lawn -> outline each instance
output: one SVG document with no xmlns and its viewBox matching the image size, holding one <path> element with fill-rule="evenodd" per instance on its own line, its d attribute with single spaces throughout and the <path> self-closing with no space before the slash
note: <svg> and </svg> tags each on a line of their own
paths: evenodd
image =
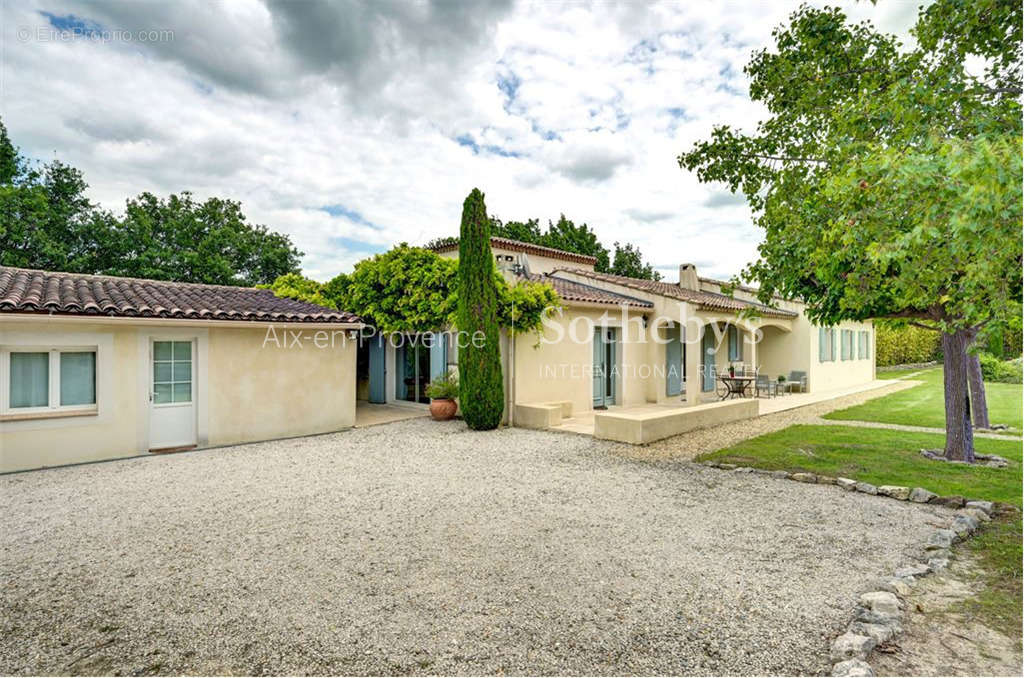
<svg viewBox="0 0 1024 678">
<path fill-rule="evenodd" d="M 800 425 L 744 441 L 732 447 L 698 457 L 759 468 L 814 472 L 820 474 L 846 477 L 878 485 L 887 484 L 923 487 L 939 494 L 958 494 L 967 497 L 1008 503 L 1016 506 L 1018 510 L 986 525 L 985 529 L 963 546 L 978 559 L 977 593 L 962 606 L 983 623 L 1013 638 L 1020 638 L 1022 629 L 1022 525 L 1021 521 L 1022 447 L 1019 440 L 975 439 L 978 452 L 1001 455 L 1011 462 L 1005 469 L 946 464 L 928 460 L 919 454 L 919 448 L 942 448 L 945 436 L 880 429 Z M 857 410 L 895 397 L 891 395 L 849 410 Z M 927 384 L 911 390 L 927 388 Z"/>
<path fill-rule="evenodd" d="M 871 421 L 875 422 L 944 428 L 945 424 L 943 393 L 943 372 L 939 366 L 915 374 L 911 371 L 905 372 L 879 373 L 879 379 L 908 378 L 924 382 L 918 386 L 825 415 L 827 419 Z M 989 409 L 990 421 L 994 424 L 1005 424 L 1013 428 L 1018 435 L 1022 428 L 1022 388 L 1020 384 L 986 383 L 986 397 Z"/>
</svg>

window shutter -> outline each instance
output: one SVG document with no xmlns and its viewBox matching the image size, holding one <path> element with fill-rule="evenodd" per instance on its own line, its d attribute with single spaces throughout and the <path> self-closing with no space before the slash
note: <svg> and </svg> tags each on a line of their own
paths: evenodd
<svg viewBox="0 0 1024 678">
<path fill-rule="evenodd" d="M 830 360 L 834 362 L 836 359 L 836 330 L 832 328 L 828 330 L 830 338 L 829 344 L 830 348 Z"/>
<path fill-rule="evenodd" d="M 819 362 L 826 362 L 826 332 L 825 328 L 821 327 L 819 329 Z"/>
<path fill-rule="evenodd" d="M 737 327 L 730 325 L 728 328 L 728 344 L 729 360 L 734 361 L 740 359 L 738 347 L 738 336 Z"/>
</svg>

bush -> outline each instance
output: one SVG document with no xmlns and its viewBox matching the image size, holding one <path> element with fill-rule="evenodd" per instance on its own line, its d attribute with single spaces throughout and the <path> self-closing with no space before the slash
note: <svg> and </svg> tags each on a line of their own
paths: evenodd
<svg viewBox="0 0 1024 678">
<path fill-rule="evenodd" d="M 1022 380 L 1022 364 L 1021 359 L 1009 361 L 1004 361 L 986 352 L 980 352 L 978 355 L 984 382 L 1015 383 L 1020 384 Z"/>
<path fill-rule="evenodd" d="M 451 370 L 443 374 L 435 377 L 430 383 L 425 390 L 426 395 L 432 399 L 449 399 L 454 400 L 458 399 L 459 393 L 459 385 L 457 377 Z"/>
<path fill-rule="evenodd" d="M 457 328 L 467 339 L 459 351 L 460 405 L 464 420 L 470 429 L 487 430 L 496 428 L 500 424 L 504 406 L 503 378 L 501 368 L 499 346 L 499 289 L 496 281 L 494 260 L 490 247 L 489 221 L 482 192 L 474 188 L 464 203 L 459 244 L 458 279 Z"/>
<path fill-rule="evenodd" d="M 876 363 L 878 367 L 895 365 L 923 363 L 941 359 L 941 336 L 939 332 L 911 326 L 893 327 L 877 324 L 876 329 Z"/>
</svg>

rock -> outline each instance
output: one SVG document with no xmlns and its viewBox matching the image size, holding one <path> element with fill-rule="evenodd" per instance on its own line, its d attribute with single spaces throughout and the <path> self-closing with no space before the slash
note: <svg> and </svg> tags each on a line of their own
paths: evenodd
<svg viewBox="0 0 1024 678">
<path fill-rule="evenodd" d="M 995 431 L 1008 430 L 1008 425 L 1004 424 L 993 424 L 989 426 L 989 430 Z"/>
<path fill-rule="evenodd" d="M 818 484 L 832 485 L 836 484 L 836 478 L 831 476 L 822 475 L 818 475 L 816 479 Z"/>
<path fill-rule="evenodd" d="M 850 623 L 849 632 L 864 636 L 868 636 L 875 641 L 876 645 L 880 645 L 885 643 L 892 639 L 895 635 L 894 629 L 890 626 L 883 624 L 875 624 L 856 621 Z"/>
<path fill-rule="evenodd" d="M 978 522 L 973 518 L 967 515 L 959 514 L 955 516 L 950 528 L 959 538 L 964 539 L 974 532 L 978 526 Z"/>
<path fill-rule="evenodd" d="M 995 509 L 993 502 L 977 500 L 966 502 L 966 508 L 978 509 L 991 516 Z"/>
<path fill-rule="evenodd" d="M 838 662 L 851 659 L 857 659 L 864 660 L 877 644 L 875 640 L 868 636 L 847 632 L 835 639 L 831 647 L 830 657 L 833 662 Z"/>
<path fill-rule="evenodd" d="M 880 581 L 876 585 L 879 590 L 890 592 L 901 597 L 906 597 L 911 593 L 912 589 L 913 578 L 908 577 L 906 578 L 894 577 L 889 579 Z"/>
<path fill-rule="evenodd" d="M 979 525 L 983 522 L 987 522 L 991 520 L 988 514 L 979 509 L 973 508 L 966 508 L 961 510 L 961 514 L 969 516 L 975 520 Z"/>
<path fill-rule="evenodd" d="M 878 494 L 899 500 L 906 500 L 909 498 L 911 490 L 907 487 L 901 486 L 896 486 L 885 485 L 878 487 Z"/>
<path fill-rule="evenodd" d="M 937 461 L 946 461 L 943 450 L 935 449 L 921 449 L 920 453 L 927 458 Z"/>
<path fill-rule="evenodd" d="M 913 488 L 910 493 L 909 498 L 910 501 L 918 503 L 928 503 L 939 495 L 922 488 Z"/>
<path fill-rule="evenodd" d="M 815 483 L 817 482 L 815 474 L 798 472 L 792 474 L 791 479 L 798 482 L 809 483 Z"/>
<path fill-rule="evenodd" d="M 856 491 L 867 494 L 872 495 L 877 495 L 878 493 L 877 487 L 871 484 L 863 482 L 857 482 L 855 486 Z"/>
<path fill-rule="evenodd" d="M 933 558 L 928 561 L 929 566 L 932 570 L 937 572 L 946 569 L 949 565 L 949 558 Z"/>
<path fill-rule="evenodd" d="M 731 470 L 736 468 L 736 464 L 724 463 L 719 463 L 718 468 L 726 470 Z"/>
<path fill-rule="evenodd" d="M 754 468 L 756 469 L 752 469 L 753 473 L 759 475 L 766 476 L 770 476 L 775 472 L 765 469 L 760 469 Z"/>
<path fill-rule="evenodd" d="M 887 625 L 893 627 L 895 633 L 900 633 L 902 630 L 898 616 L 888 615 L 879 613 L 865 607 L 858 605 L 854 610 L 854 620 L 866 623 Z"/>
<path fill-rule="evenodd" d="M 833 667 L 831 676 L 836 677 L 870 677 L 875 675 L 869 664 L 863 660 L 855 659 L 851 659 L 836 663 Z"/>
<path fill-rule="evenodd" d="M 953 531 L 945 529 L 939 529 L 932 532 L 927 539 L 925 547 L 926 551 L 933 551 L 939 549 L 949 549 L 952 545 L 956 538 L 956 534 Z"/>
<path fill-rule="evenodd" d="M 836 484 L 844 490 L 849 491 L 855 491 L 856 481 L 848 478 L 840 477 L 836 479 Z"/>
<path fill-rule="evenodd" d="M 752 473 L 754 469 L 750 467 L 739 467 L 732 470 L 736 473 Z"/>
<path fill-rule="evenodd" d="M 899 600 L 893 593 L 885 591 L 875 591 L 868 593 L 862 594 L 859 601 L 860 605 L 870 610 L 877 615 L 886 616 L 895 618 L 899 616 L 901 605 Z"/>
<path fill-rule="evenodd" d="M 929 560 L 934 559 L 949 559 L 951 555 L 950 549 L 935 549 L 928 552 L 927 556 Z"/>
<path fill-rule="evenodd" d="M 914 577 L 922 576 L 928 573 L 930 568 L 925 564 L 917 564 L 909 566 L 903 567 L 895 571 L 895 576 L 899 578 Z"/>
<path fill-rule="evenodd" d="M 772 471 L 770 475 L 774 478 L 779 479 L 788 479 L 790 474 L 788 472 L 780 470 Z"/>
<path fill-rule="evenodd" d="M 700 463 L 705 466 L 712 467 L 717 467 L 718 463 L 714 461 L 708 460 L 700 462 Z"/>
<path fill-rule="evenodd" d="M 964 497 L 957 495 L 952 495 L 948 496 L 938 496 L 929 501 L 929 503 L 937 505 L 944 506 L 951 508 L 960 508 L 964 507 L 965 503 Z"/>
</svg>

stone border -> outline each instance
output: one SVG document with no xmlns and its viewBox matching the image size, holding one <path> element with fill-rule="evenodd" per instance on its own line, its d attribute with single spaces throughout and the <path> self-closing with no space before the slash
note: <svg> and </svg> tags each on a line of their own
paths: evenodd
<svg viewBox="0 0 1024 678">
<path fill-rule="evenodd" d="M 952 545 L 974 533 L 983 522 L 989 522 L 996 509 L 995 503 L 981 500 L 968 500 L 958 495 L 941 496 L 923 488 L 888 485 L 879 486 L 846 478 L 803 472 L 772 471 L 706 460 L 700 465 L 740 473 L 747 473 L 811 484 L 834 485 L 844 490 L 916 503 L 937 505 L 958 510 L 947 529 L 935 529 L 924 543 L 924 561 L 900 568 L 891 576 L 880 580 L 872 590 L 861 595 L 846 632 L 835 638 L 830 649 L 833 676 L 875 676 L 867 659 L 875 647 L 891 640 L 902 632 L 901 618 L 904 607 L 903 599 L 909 594 L 917 578 L 946 569 L 949 565 Z"/>
<path fill-rule="evenodd" d="M 929 361 L 931 362 L 915 363 L 911 363 L 876 367 L 876 373 L 882 373 L 908 370 L 911 369 L 927 369 L 939 365 L 939 361 Z"/>
</svg>

